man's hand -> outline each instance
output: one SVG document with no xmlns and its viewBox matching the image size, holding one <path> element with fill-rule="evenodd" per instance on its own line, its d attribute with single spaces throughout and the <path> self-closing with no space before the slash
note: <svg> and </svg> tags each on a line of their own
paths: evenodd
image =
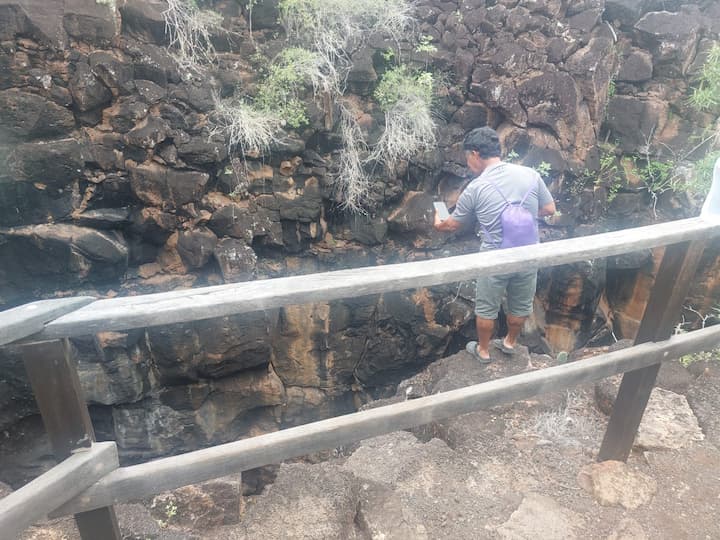
<svg viewBox="0 0 720 540">
<path fill-rule="evenodd" d="M 444 232 L 454 232 L 460 229 L 462 225 L 459 221 L 457 221 L 450 216 L 445 221 L 441 221 L 437 212 L 435 212 L 434 221 L 433 225 L 436 230 Z"/>
</svg>

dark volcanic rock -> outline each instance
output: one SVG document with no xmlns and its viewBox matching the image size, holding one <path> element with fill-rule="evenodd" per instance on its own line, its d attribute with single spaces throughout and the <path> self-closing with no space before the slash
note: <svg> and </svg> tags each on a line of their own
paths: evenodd
<svg viewBox="0 0 720 540">
<path fill-rule="evenodd" d="M 641 153 L 648 146 L 648 139 L 652 137 L 653 133 L 660 132 L 667 116 L 668 104 L 657 99 L 645 99 L 629 96 L 614 96 L 608 103 L 606 122 L 615 139 L 619 141 L 623 150 L 629 153 Z"/>
<path fill-rule="evenodd" d="M 61 136 L 67 134 L 75 128 L 75 121 L 70 110 L 40 96 L 16 89 L 11 89 L 0 92 L 0 137 L 19 140 Z"/>
<path fill-rule="evenodd" d="M 168 127 L 165 121 L 158 117 L 150 116 L 139 123 L 124 136 L 125 142 L 129 145 L 147 149 L 152 149 L 165 140 L 168 132 Z"/>
<path fill-rule="evenodd" d="M 108 88 L 95 76 L 88 64 L 84 63 L 78 63 L 75 67 L 75 72 L 70 82 L 70 90 L 77 108 L 82 112 L 90 111 L 96 109 L 101 108 L 109 104 L 112 98 L 112 94 Z"/>
<path fill-rule="evenodd" d="M 253 239 L 260 236 L 267 236 L 271 231 L 272 223 L 269 217 L 269 213 L 263 209 L 255 211 L 239 204 L 231 203 L 219 209 L 213 213 L 208 225 L 218 236 L 229 236 L 244 239 L 248 244 L 252 243 Z"/>
<path fill-rule="evenodd" d="M 527 111 L 527 122 L 549 128 L 565 146 L 575 141 L 578 102 L 580 98 L 577 86 L 573 78 L 567 73 L 546 73 L 531 78 L 522 83 L 518 89 L 520 102 Z"/>
<path fill-rule="evenodd" d="M 213 319 L 177 325 L 155 327 L 148 330 L 148 341 L 158 373 L 163 381 L 196 380 L 207 378 L 222 378 L 252 368 L 268 364 L 271 356 L 269 327 L 274 324 L 271 316 L 263 313 L 254 313 Z"/>
<path fill-rule="evenodd" d="M 18 180 L 43 184 L 57 188 L 61 188 L 81 175 L 84 164 L 81 144 L 75 139 L 64 139 L 47 142 L 24 143 L 17 146 L 10 159 L 12 172 Z"/>
<path fill-rule="evenodd" d="M 218 240 L 216 235 L 210 230 L 206 228 L 201 228 L 189 231 L 181 231 L 178 236 L 177 250 L 184 264 L 189 268 L 193 269 L 202 268 L 209 260 L 213 253 Z"/>
<path fill-rule="evenodd" d="M 651 54 L 641 49 L 635 49 L 630 52 L 622 61 L 620 69 L 617 75 L 617 81 L 634 82 L 643 82 L 651 79 L 653 74 L 653 60 Z"/>
<path fill-rule="evenodd" d="M 68 35 L 86 43 L 103 44 L 108 45 L 119 32 L 119 19 L 116 12 L 114 2 L 92 2 L 85 0 L 64 0 L 63 26 Z"/>
<path fill-rule="evenodd" d="M 217 245 L 214 252 L 214 255 L 220 267 L 224 280 L 228 282 L 245 281 L 251 279 L 254 275 L 257 262 L 257 256 L 251 247 L 247 245 L 244 241 L 232 238 L 223 238 Z"/>
<path fill-rule="evenodd" d="M 0 259 L 4 260 L 0 272 L 0 296 L 44 290 L 62 290 L 88 282 L 104 282 L 113 281 L 124 275 L 128 262 L 128 250 L 124 241 L 119 235 L 71 225 L 58 224 L 26 226 L 0 231 Z"/>
<path fill-rule="evenodd" d="M 680 77 L 685 75 L 694 57 L 699 37 L 700 20 L 693 14 L 681 12 L 673 13 L 664 11 L 646 13 L 634 26 L 639 33 L 643 44 L 652 51 L 655 63 L 655 71 L 659 74 L 670 77 Z"/>
<path fill-rule="evenodd" d="M 98 77 L 103 84 L 109 88 L 113 89 L 122 94 L 129 94 L 134 88 L 133 78 L 134 76 L 134 70 L 132 64 L 125 60 L 113 54 L 103 51 L 95 51 L 89 55 L 88 61 L 93 74 Z"/>
<path fill-rule="evenodd" d="M 183 205 L 200 199 L 209 178 L 208 174 L 194 171 L 185 171 L 168 168 L 156 163 L 150 163 L 135 166 L 130 169 L 131 185 L 134 193 L 139 199 L 148 204 L 164 208 L 177 208 Z"/>
<path fill-rule="evenodd" d="M 118 8 L 122 17 L 123 31 L 139 37 L 145 38 L 157 44 L 162 44 L 167 43 L 168 39 L 165 26 L 165 22 L 162 12 L 167 9 L 167 5 L 163 2 L 156 0 L 127 0 Z"/>
<path fill-rule="evenodd" d="M 74 210 L 74 197 L 71 189 L 49 189 L 41 183 L 19 182 L 10 180 L 6 181 L 0 180 L 0 227 L 6 227 L 38 223 L 46 223 L 49 219 L 53 221 L 68 218 Z"/>
</svg>

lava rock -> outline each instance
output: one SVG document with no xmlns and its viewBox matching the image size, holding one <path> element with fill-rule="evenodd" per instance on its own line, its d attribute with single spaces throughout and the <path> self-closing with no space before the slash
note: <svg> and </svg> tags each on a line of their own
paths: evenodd
<svg viewBox="0 0 720 540">
<path fill-rule="evenodd" d="M 91 111 L 108 105 L 112 99 L 112 94 L 108 88 L 94 75 L 89 65 L 83 62 L 75 64 L 75 72 L 70 81 L 70 91 L 73 97 L 76 107 L 82 112 Z"/>
<path fill-rule="evenodd" d="M 12 140 L 22 140 L 62 136 L 71 132 L 75 127 L 75 120 L 70 110 L 40 96 L 17 89 L 0 90 L 0 137 Z"/>
<path fill-rule="evenodd" d="M 251 247 L 247 245 L 244 241 L 232 238 L 225 238 L 218 242 L 214 252 L 214 255 L 220 267 L 223 277 L 226 282 L 246 281 L 253 278 L 257 262 L 257 256 Z"/>
<path fill-rule="evenodd" d="M 134 193 L 139 199 L 148 204 L 166 209 L 172 209 L 200 199 L 210 176 L 206 173 L 191 171 L 185 171 L 168 168 L 156 163 L 149 163 L 135 166 L 130 169 L 131 185 Z"/>
<path fill-rule="evenodd" d="M 213 253 L 218 240 L 216 235 L 210 230 L 206 228 L 200 228 L 190 231 L 181 231 L 178 236 L 177 250 L 183 262 L 188 268 L 195 269 L 201 268 L 206 265 Z"/>
<path fill-rule="evenodd" d="M 63 187 L 81 175 L 85 163 L 83 158 L 82 147 L 76 139 L 64 139 L 55 141 L 26 143 L 18 145 L 10 158 L 11 170 L 19 181 L 34 182 L 59 188 Z"/>
</svg>

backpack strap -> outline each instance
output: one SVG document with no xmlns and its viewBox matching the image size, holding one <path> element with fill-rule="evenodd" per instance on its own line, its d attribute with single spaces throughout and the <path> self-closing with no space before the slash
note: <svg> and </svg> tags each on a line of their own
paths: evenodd
<svg viewBox="0 0 720 540">
<path fill-rule="evenodd" d="M 533 188 L 531 185 L 531 187 L 520 202 L 520 206 L 523 206 L 526 200 L 530 194 L 531 193 L 533 192 Z"/>
</svg>

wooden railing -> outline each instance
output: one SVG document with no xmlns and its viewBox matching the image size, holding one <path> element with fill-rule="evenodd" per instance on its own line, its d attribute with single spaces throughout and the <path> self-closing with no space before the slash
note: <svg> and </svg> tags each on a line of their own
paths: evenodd
<svg viewBox="0 0 720 540">
<path fill-rule="evenodd" d="M 83 539 L 120 539 L 113 505 L 194 483 L 231 474 L 374 436 L 573 386 L 619 373 L 625 373 L 598 458 L 626 460 L 662 361 L 720 345 L 720 326 L 671 337 L 707 240 L 720 235 L 720 222 L 706 218 L 695 218 L 650 226 L 511 249 L 418 262 L 274 279 L 140 296 L 102 300 L 87 297 L 40 301 L 0 313 L 0 346 L 13 342 L 22 346 L 26 369 L 59 465 L 0 502 L 0 536 L 14 534 L 47 515 L 74 514 Z M 115 443 L 94 444 L 94 435 L 68 342 L 69 337 L 198 320 L 285 306 L 415 288 L 540 267 L 554 266 L 667 245 L 636 340 L 631 348 L 582 361 L 513 376 L 431 396 L 325 420 L 256 437 L 128 467 L 118 467 Z"/>
</svg>

